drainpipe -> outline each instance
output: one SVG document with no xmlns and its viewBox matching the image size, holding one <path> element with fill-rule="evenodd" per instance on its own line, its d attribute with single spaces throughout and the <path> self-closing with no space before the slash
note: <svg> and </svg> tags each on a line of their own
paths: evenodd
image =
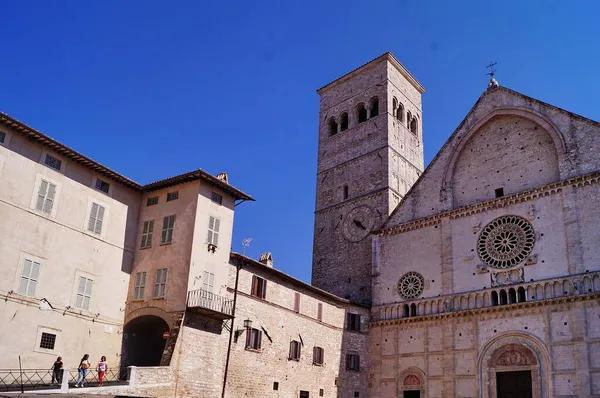
<svg viewBox="0 0 600 398">
<path fill-rule="evenodd" d="M 236 266 L 236 275 L 235 282 L 233 303 L 231 323 L 230 327 L 229 340 L 225 366 L 221 398 L 225 398 L 226 383 L 227 379 L 230 356 L 232 341 L 234 330 L 234 323 L 237 297 L 238 289 L 239 273 L 244 263 L 237 263 Z"/>
</svg>

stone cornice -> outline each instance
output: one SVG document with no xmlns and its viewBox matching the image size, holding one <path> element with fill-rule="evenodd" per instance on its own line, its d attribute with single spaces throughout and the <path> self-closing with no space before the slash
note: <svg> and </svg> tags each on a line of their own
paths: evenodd
<svg viewBox="0 0 600 398">
<path fill-rule="evenodd" d="M 430 226 L 437 225 L 445 218 L 452 220 L 477 214 L 504 207 L 537 199 L 541 197 L 553 195 L 562 192 L 563 188 L 568 187 L 576 188 L 600 183 L 600 172 L 594 172 L 585 175 L 572 178 L 537 188 L 524 191 L 503 197 L 447 211 L 380 230 L 374 233 L 379 236 L 389 236 Z"/>
<path fill-rule="evenodd" d="M 530 301 L 504 305 L 492 306 L 463 310 L 411 317 L 375 321 L 370 323 L 370 327 L 379 326 L 385 326 L 424 322 L 425 321 L 464 317 L 475 315 L 479 315 L 491 313 L 504 312 L 521 309 L 533 308 L 579 301 L 600 300 L 600 292 L 591 293 L 554 298 Z"/>
</svg>

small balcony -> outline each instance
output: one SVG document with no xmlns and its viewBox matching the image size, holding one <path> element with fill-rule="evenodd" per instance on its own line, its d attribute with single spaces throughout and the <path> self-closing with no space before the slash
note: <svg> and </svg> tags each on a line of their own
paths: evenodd
<svg viewBox="0 0 600 398">
<path fill-rule="evenodd" d="M 233 308 L 233 300 L 223 297 L 202 289 L 190 291 L 189 290 L 187 300 L 187 309 L 193 313 L 200 314 L 213 318 L 223 320 L 232 318 Z"/>
</svg>

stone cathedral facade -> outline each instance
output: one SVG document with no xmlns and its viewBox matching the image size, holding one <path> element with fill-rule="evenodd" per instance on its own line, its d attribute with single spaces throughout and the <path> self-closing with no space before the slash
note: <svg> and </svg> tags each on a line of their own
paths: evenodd
<svg viewBox="0 0 600 398">
<path fill-rule="evenodd" d="M 425 89 L 389 52 L 318 90 L 321 97 L 317 189 L 313 262 L 313 284 L 340 296 L 371 305 L 369 333 L 369 397 L 600 397 L 600 124 L 501 86 L 494 79 L 424 172 L 423 163 L 421 95 Z"/>
</svg>

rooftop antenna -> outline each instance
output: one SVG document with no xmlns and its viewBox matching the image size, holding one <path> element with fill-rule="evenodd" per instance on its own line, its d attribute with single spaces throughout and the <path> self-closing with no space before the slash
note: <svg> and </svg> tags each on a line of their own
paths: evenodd
<svg viewBox="0 0 600 398">
<path fill-rule="evenodd" d="M 485 75 L 490 75 L 490 81 L 488 84 L 488 89 L 491 89 L 499 86 L 499 84 L 495 78 L 494 77 L 496 70 L 494 67 L 498 63 L 496 62 L 490 61 L 490 64 L 485 68 L 490 68 L 490 72 Z"/>
<path fill-rule="evenodd" d="M 252 240 L 252 238 L 246 238 L 242 241 L 243 251 L 243 255 L 245 256 L 246 249 L 249 247 Z"/>
</svg>

